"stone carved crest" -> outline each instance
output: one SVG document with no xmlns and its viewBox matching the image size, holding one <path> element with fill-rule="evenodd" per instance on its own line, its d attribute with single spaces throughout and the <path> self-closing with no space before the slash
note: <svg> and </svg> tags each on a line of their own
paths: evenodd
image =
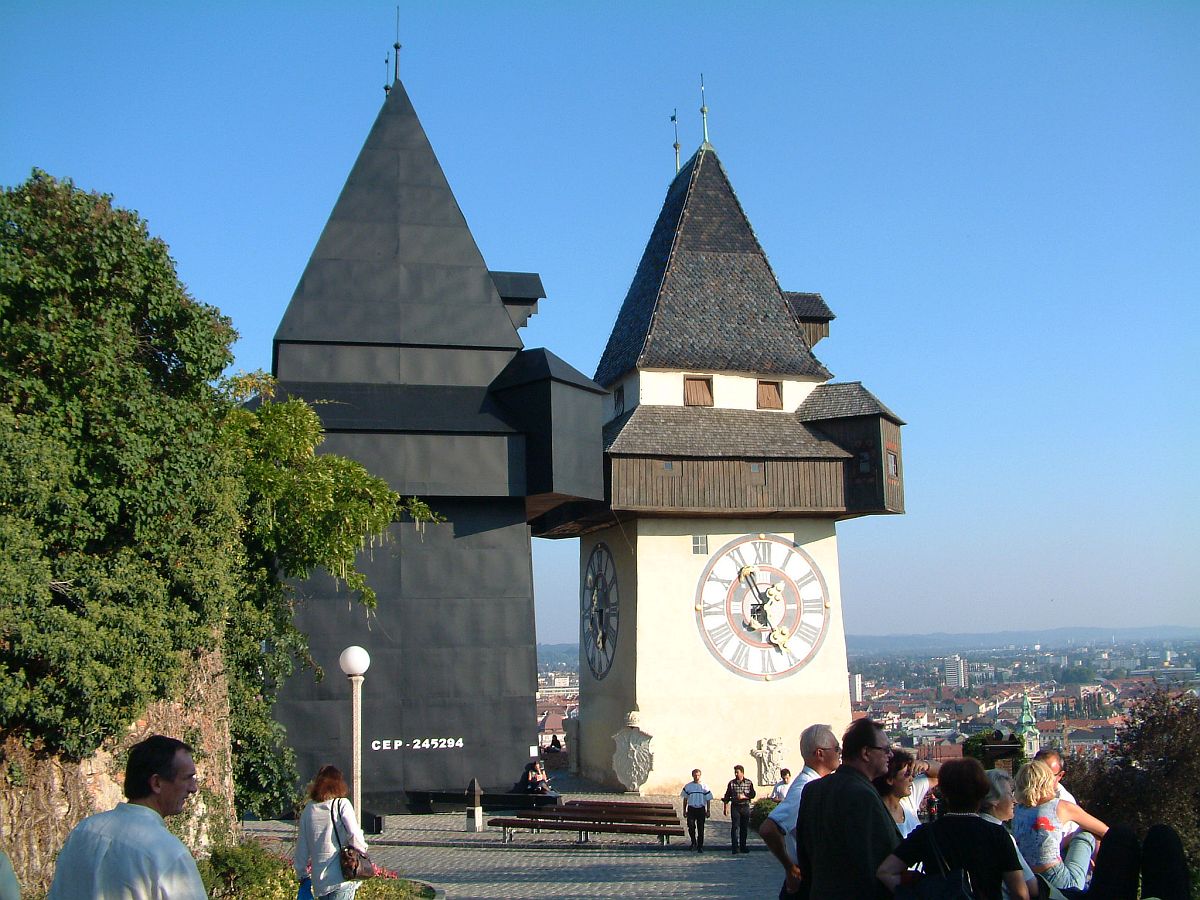
<svg viewBox="0 0 1200 900">
<path fill-rule="evenodd" d="M 758 739 L 756 748 L 751 751 L 751 755 L 758 761 L 758 776 L 757 783 L 762 786 L 773 785 L 781 779 L 780 771 L 783 765 L 783 746 L 784 742 L 782 737 Z"/>
<path fill-rule="evenodd" d="M 624 727 L 613 736 L 615 747 L 613 758 L 613 769 L 621 783 L 630 791 L 638 791 L 646 781 L 653 767 L 652 736 L 639 728 L 640 717 L 636 708 L 626 715 Z"/>
</svg>

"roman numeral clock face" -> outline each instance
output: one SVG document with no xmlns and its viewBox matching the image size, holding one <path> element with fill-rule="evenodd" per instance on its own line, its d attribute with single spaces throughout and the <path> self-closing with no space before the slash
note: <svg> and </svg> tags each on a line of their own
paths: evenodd
<svg viewBox="0 0 1200 900">
<path fill-rule="evenodd" d="M 759 534 L 739 537 L 720 549 L 708 563 L 698 583 L 695 606 L 696 625 L 708 650 L 729 670 L 748 679 L 767 681 L 791 675 L 803 668 L 817 653 L 827 630 L 829 615 L 829 592 L 816 562 L 794 543 L 776 535 Z"/>
<path fill-rule="evenodd" d="M 619 598 L 616 566 L 609 548 L 603 543 L 598 543 L 590 555 L 581 584 L 581 644 L 594 677 L 601 680 L 610 670 L 615 654 L 619 620 Z"/>
</svg>

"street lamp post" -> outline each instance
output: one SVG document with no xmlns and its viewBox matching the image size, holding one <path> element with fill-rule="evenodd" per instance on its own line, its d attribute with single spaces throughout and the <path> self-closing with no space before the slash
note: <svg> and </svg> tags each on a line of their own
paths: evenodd
<svg viewBox="0 0 1200 900">
<path fill-rule="evenodd" d="M 351 681 L 352 704 L 352 803 L 356 814 L 362 822 L 361 794 L 361 693 L 364 676 L 370 665 L 370 656 L 364 648 L 356 645 L 348 647 L 339 655 L 339 666 Z"/>
</svg>

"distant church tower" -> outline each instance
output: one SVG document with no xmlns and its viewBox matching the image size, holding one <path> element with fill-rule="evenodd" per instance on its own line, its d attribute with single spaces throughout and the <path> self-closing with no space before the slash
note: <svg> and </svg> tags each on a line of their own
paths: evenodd
<svg viewBox="0 0 1200 900">
<path fill-rule="evenodd" d="M 1041 748 L 1041 739 L 1040 732 L 1036 726 L 1036 721 L 1029 696 L 1026 694 L 1023 700 L 1021 712 L 1018 719 L 1016 734 L 1021 741 L 1024 755 L 1027 759 L 1032 759 Z"/>
<path fill-rule="evenodd" d="M 604 431 L 606 502 L 540 528 L 548 536 L 581 535 L 581 703 L 576 750 L 582 775 L 644 793 L 675 789 L 698 766 L 714 785 L 739 762 L 766 783 L 782 764 L 799 769 L 798 733 L 810 723 L 827 722 L 839 733 L 851 720 L 835 524 L 855 516 L 904 512 L 900 419 L 858 382 L 837 383 L 811 352 L 834 318 L 820 295 L 782 291 L 712 146 L 706 141 L 674 178 L 597 369 L 595 381 L 607 390 Z"/>
<path fill-rule="evenodd" d="M 488 270 L 401 81 L 396 79 L 355 163 L 275 334 L 273 367 L 282 396 L 314 401 L 328 435 L 322 449 L 356 459 L 402 494 L 420 496 L 449 521 L 422 529 L 397 521 L 387 544 L 360 555 L 360 564 L 379 597 L 378 613 L 371 620 L 321 575 L 300 585 L 296 621 L 327 677 L 320 683 L 301 669 L 284 685 L 276 711 L 307 779 L 325 762 L 348 768 L 350 754 L 349 689 L 336 664 L 342 648 L 361 644 L 373 657 L 363 692 L 363 793 L 368 810 L 384 814 L 404 807 L 406 791 L 464 789 L 476 776 L 485 788 L 507 790 L 527 762 L 536 739 L 536 667 L 529 521 L 570 502 L 602 498 L 600 424 L 602 389 L 549 352 L 523 349 L 518 332 L 544 295 L 538 275 Z"/>
</svg>

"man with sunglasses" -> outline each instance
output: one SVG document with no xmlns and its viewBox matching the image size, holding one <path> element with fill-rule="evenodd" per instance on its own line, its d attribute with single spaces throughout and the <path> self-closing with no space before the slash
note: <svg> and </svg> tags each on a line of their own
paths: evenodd
<svg viewBox="0 0 1200 900">
<path fill-rule="evenodd" d="M 797 852 L 794 833 L 800 801 L 806 785 L 835 771 L 841 760 L 841 748 L 830 726 L 826 724 L 809 725 L 800 735 L 800 748 L 805 767 L 791 784 L 788 792 L 760 826 L 759 834 L 785 870 L 785 879 L 779 894 L 780 900 L 794 900 L 800 896 L 800 871 L 797 864 Z"/>
<path fill-rule="evenodd" d="M 891 895 L 875 875 L 877 868 L 899 843 L 899 834 L 872 780 L 887 771 L 892 749 L 886 732 L 874 721 L 864 718 L 853 723 L 842 737 L 842 764 L 830 775 L 806 784 L 801 798 L 795 831 L 801 883 L 800 896 L 823 900 L 867 900 L 874 897 L 887 898 Z"/>
</svg>

